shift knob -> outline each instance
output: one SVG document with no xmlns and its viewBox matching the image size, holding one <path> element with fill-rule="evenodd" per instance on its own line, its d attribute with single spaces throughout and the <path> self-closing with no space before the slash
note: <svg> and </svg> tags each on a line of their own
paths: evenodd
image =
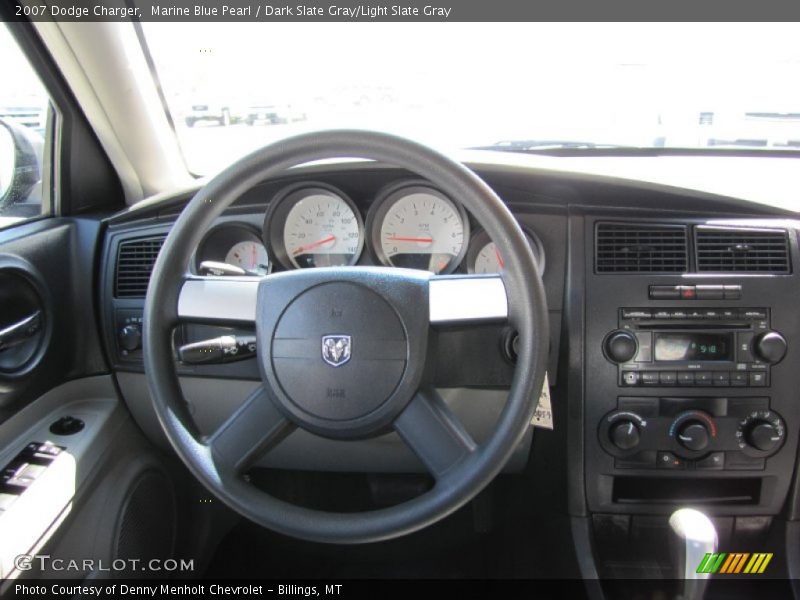
<svg viewBox="0 0 800 600">
<path fill-rule="evenodd" d="M 696 572 L 707 553 L 712 553 L 716 552 L 718 541 L 717 531 L 709 518 L 703 513 L 697 510 L 688 508 L 677 509 L 671 516 L 669 522 L 672 534 L 671 545 L 677 578 L 683 581 L 682 593 L 678 596 L 682 600 L 702 600 L 704 596 L 710 574 Z"/>
</svg>

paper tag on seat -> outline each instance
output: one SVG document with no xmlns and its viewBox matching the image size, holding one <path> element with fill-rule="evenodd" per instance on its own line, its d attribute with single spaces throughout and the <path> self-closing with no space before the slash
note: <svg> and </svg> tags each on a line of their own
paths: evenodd
<svg viewBox="0 0 800 600">
<path fill-rule="evenodd" d="M 531 422 L 533 426 L 551 430 L 554 429 L 548 376 L 546 372 L 538 403 Z"/>
</svg>

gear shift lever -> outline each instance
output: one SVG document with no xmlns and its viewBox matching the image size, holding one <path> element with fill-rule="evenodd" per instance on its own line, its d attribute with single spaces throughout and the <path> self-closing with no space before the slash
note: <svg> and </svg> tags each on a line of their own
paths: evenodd
<svg viewBox="0 0 800 600">
<path fill-rule="evenodd" d="M 718 540 L 717 532 L 711 520 L 703 513 L 697 510 L 688 508 L 682 508 L 675 511 L 669 519 L 669 524 L 672 531 L 671 544 L 674 563 L 677 567 L 677 578 L 683 580 L 683 588 L 679 600 L 701 600 L 704 596 L 710 574 L 706 573 L 696 573 L 697 569 L 706 554 L 716 552 Z"/>
</svg>

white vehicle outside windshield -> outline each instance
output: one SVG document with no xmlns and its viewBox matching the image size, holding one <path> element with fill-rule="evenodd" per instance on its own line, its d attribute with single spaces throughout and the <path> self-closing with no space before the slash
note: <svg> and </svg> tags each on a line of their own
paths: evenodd
<svg viewBox="0 0 800 600">
<path fill-rule="evenodd" d="M 568 147 L 592 149 L 612 146 L 787 150 L 800 149 L 800 24 L 655 24 L 449 23 L 445 24 L 361 23 L 147 23 L 142 25 L 187 164 L 196 175 L 212 173 L 259 146 L 300 132 L 347 126 L 393 132 L 444 149 L 484 146 L 521 151 Z"/>
</svg>

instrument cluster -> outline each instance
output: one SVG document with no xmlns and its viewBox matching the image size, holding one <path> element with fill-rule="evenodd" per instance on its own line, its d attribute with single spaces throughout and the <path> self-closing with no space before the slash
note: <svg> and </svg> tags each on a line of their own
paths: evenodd
<svg viewBox="0 0 800 600">
<path fill-rule="evenodd" d="M 226 222 L 211 229 L 198 248 L 195 257 L 195 270 L 202 274 L 225 275 L 266 275 L 275 268 L 279 270 L 369 264 L 426 270 L 435 274 L 459 272 L 480 273 L 500 273 L 504 267 L 504 260 L 495 244 L 484 230 L 472 227 L 468 215 L 461 204 L 425 182 L 403 181 L 386 187 L 378 193 L 365 215 L 344 191 L 325 183 L 311 182 L 292 185 L 278 192 L 270 201 L 261 230 L 246 223 Z M 524 231 L 543 273 L 544 255 L 541 243 L 533 231 Z"/>
</svg>

